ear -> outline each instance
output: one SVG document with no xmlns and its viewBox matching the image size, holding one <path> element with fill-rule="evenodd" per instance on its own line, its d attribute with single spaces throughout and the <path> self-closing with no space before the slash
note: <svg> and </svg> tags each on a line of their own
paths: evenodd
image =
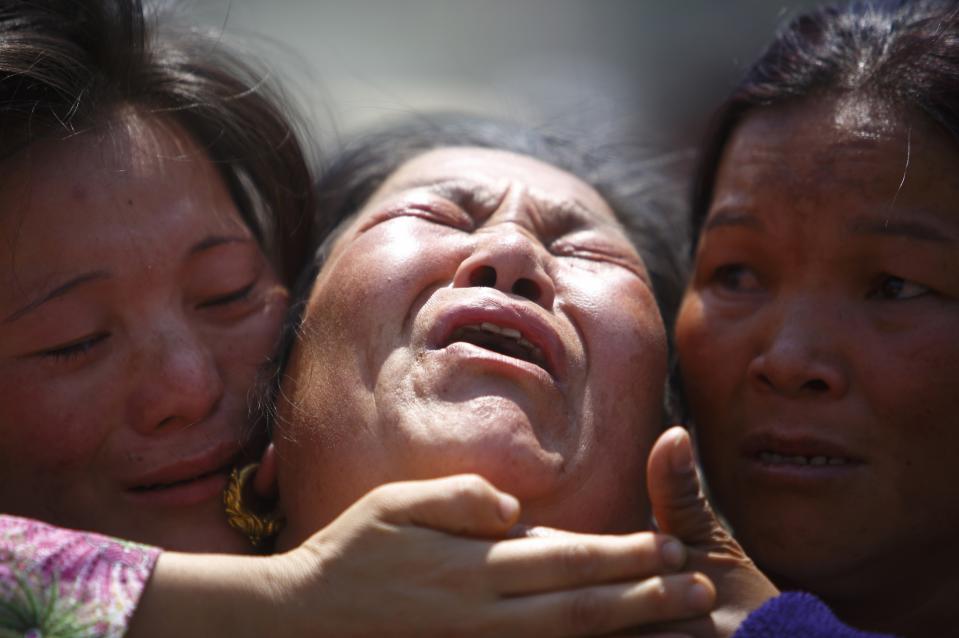
<svg viewBox="0 0 959 638">
<path fill-rule="evenodd" d="M 276 451 L 274 446 L 271 442 L 264 451 L 258 468 L 253 480 L 253 490 L 258 497 L 268 500 L 272 500 L 276 498 L 277 494 L 277 466 Z"/>
</svg>

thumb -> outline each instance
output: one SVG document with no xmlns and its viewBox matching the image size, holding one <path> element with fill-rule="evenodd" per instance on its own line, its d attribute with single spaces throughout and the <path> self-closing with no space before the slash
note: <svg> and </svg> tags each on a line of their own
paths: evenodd
<svg viewBox="0 0 959 638">
<path fill-rule="evenodd" d="M 675 536 L 690 546 L 705 548 L 727 545 L 731 539 L 716 517 L 703 492 L 693 457 L 691 440 L 684 427 L 674 426 L 661 435 L 651 451 L 647 467 L 647 482 L 654 515 L 661 530 Z"/>
<path fill-rule="evenodd" d="M 369 499 L 382 521 L 399 525 L 412 525 L 452 534 L 482 537 L 502 537 L 515 524 L 519 516 L 520 506 L 516 498 L 498 490 L 483 478 L 475 475 L 458 475 L 436 479 L 393 483 L 378 487 L 367 495 L 363 500 Z"/>
<path fill-rule="evenodd" d="M 654 514 L 662 530 L 675 536 L 684 542 L 690 550 L 686 568 L 702 571 L 715 583 L 718 592 L 717 607 L 709 618 L 711 635 L 729 636 L 733 634 L 750 612 L 778 593 L 776 588 L 748 557 L 740 546 L 719 522 L 703 492 L 693 457 L 690 436 L 682 427 L 673 427 L 662 435 L 654 445 L 647 467 L 647 477 Z"/>
</svg>

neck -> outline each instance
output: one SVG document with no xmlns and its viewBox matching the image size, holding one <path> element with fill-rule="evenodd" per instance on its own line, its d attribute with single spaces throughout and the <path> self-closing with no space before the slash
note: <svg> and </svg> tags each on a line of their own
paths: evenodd
<svg viewBox="0 0 959 638">
<path fill-rule="evenodd" d="M 907 571 L 886 566 L 867 578 L 857 577 L 854 582 L 842 583 L 842 578 L 834 579 L 825 587 L 816 587 L 817 583 L 798 583 L 779 578 L 772 578 L 781 589 L 796 589 L 808 591 L 820 597 L 844 623 L 859 629 L 889 634 L 904 638 L 950 635 L 956 631 L 956 602 L 959 598 L 959 561 L 929 560 L 920 565 L 914 565 Z"/>
<path fill-rule="evenodd" d="M 939 576 L 942 572 L 935 567 L 919 578 L 898 580 L 895 590 L 872 596 L 868 599 L 824 599 L 840 619 L 855 627 L 878 632 L 889 633 L 906 638 L 949 635 L 956 630 L 955 606 L 959 593 L 959 580 L 955 578 L 956 571 L 950 570 L 951 582 Z"/>
</svg>

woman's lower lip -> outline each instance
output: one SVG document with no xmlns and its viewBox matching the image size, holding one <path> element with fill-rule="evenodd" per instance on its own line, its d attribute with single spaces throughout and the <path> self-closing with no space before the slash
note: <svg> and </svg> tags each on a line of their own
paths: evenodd
<svg viewBox="0 0 959 638">
<path fill-rule="evenodd" d="M 228 479 L 228 473 L 224 470 L 211 473 L 189 480 L 165 486 L 129 489 L 126 493 L 128 498 L 140 504 L 165 507 L 185 507 L 199 504 L 215 498 L 220 499 Z"/>
<path fill-rule="evenodd" d="M 802 489 L 819 489 L 827 484 L 851 479 L 861 472 L 864 467 L 862 463 L 854 462 L 834 463 L 817 461 L 814 463 L 808 458 L 796 459 L 789 457 L 771 458 L 756 456 L 746 457 L 746 476 L 749 481 L 756 481 L 764 484 L 787 488 Z"/>
<path fill-rule="evenodd" d="M 552 376 L 542 367 L 532 363 L 497 353 L 466 342 L 455 342 L 443 348 L 434 352 L 457 358 L 461 363 L 472 360 L 477 363 L 484 364 L 497 368 L 505 372 L 517 373 L 523 376 L 532 377 L 549 386 L 553 386 L 557 383 Z"/>
</svg>

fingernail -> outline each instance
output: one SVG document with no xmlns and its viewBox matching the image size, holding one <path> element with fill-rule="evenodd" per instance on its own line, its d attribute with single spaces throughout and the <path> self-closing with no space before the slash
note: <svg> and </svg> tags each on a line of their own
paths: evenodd
<svg viewBox="0 0 959 638">
<path fill-rule="evenodd" d="M 701 581 L 695 580 L 689 587 L 687 591 L 686 600 L 688 606 L 691 611 L 699 613 L 705 613 L 711 610 L 713 606 L 713 593 L 711 588 Z"/>
<path fill-rule="evenodd" d="M 686 441 L 688 434 L 681 429 L 677 429 L 672 436 L 673 440 L 670 455 L 670 461 L 672 470 L 678 474 L 686 475 L 695 472 L 695 466 L 691 451 L 691 445 Z"/>
<path fill-rule="evenodd" d="M 519 502 L 515 497 L 505 494 L 501 494 L 499 500 L 499 513 L 503 522 L 513 522 L 517 517 L 519 510 Z"/>
<path fill-rule="evenodd" d="M 676 539 L 669 539 L 662 543 L 660 550 L 665 567 L 672 569 L 678 569 L 682 567 L 686 559 L 686 553 L 684 545 Z"/>
</svg>

